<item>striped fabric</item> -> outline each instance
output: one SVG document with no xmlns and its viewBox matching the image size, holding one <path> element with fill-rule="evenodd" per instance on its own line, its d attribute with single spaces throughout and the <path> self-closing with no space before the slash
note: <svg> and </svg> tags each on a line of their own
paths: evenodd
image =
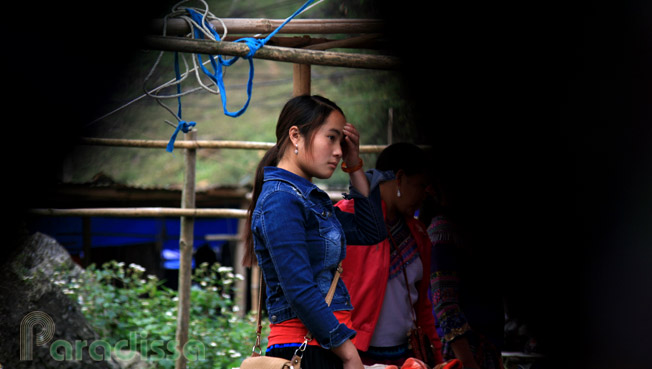
<svg viewBox="0 0 652 369">
<path fill-rule="evenodd" d="M 389 225 L 389 229 L 393 241 L 395 241 L 398 246 L 398 252 L 392 246 L 392 250 L 390 260 L 390 270 L 389 279 L 393 279 L 400 275 L 402 279 L 402 263 L 405 263 L 406 266 L 415 261 L 419 256 L 418 250 L 416 242 L 409 229 L 404 219 L 400 218 L 397 223 Z"/>
</svg>

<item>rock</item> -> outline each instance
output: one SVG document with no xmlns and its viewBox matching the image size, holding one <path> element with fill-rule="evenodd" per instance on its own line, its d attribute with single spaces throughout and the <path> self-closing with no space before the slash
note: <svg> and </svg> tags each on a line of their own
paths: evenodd
<svg viewBox="0 0 652 369">
<path fill-rule="evenodd" d="M 63 268 L 73 275 L 81 273 L 81 268 L 73 262 L 67 251 L 52 238 L 40 233 L 36 233 L 24 239 L 22 245 L 14 249 L 0 267 L 0 336 L 0 366 L 4 368 L 74 368 L 84 368 L 115 369 L 119 367 L 111 360 L 94 360 L 89 355 L 87 345 L 100 339 L 82 314 L 79 306 L 70 299 L 63 291 L 64 287 L 56 284 L 52 277 L 54 272 Z M 55 342 L 68 343 L 74 348 L 78 345 L 86 348 L 76 351 L 72 358 L 58 357 L 63 351 L 63 347 L 51 354 L 52 347 L 56 347 Z M 80 351 L 82 356 L 76 357 Z"/>
</svg>

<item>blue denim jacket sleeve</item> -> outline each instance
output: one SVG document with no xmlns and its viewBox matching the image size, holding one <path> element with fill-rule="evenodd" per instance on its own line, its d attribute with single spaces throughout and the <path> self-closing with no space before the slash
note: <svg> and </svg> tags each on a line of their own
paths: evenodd
<svg viewBox="0 0 652 369">
<path fill-rule="evenodd" d="M 261 218 L 261 230 L 266 240 L 266 245 L 281 287 L 287 300 L 297 316 L 322 346 L 327 349 L 341 345 L 348 339 L 354 336 L 356 332 L 338 321 L 326 303 L 314 278 L 306 242 L 305 208 L 300 199 L 294 194 L 283 191 L 274 192 L 274 199 L 263 204 Z"/>
<path fill-rule="evenodd" d="M 394 173 L 391 171 L 380 171 L 372 168 L 365 173 L 369 182 L 370 190 L 369 196 L 365 197 L 352 186 L 350 186 L 350 193 L 344 195 L 345 199 L 354 199 L 354 205 L 355 211 L 353 214 L 341 211 L 339 208 L 335 207 L 335 212 L 344 230 L 348 244 L 353 245 L 373 245 L 378 243 L 385 239 L 387 235 L 382 208 L 379 184 L 384 181 L 394 179 Z"/>
</svg>

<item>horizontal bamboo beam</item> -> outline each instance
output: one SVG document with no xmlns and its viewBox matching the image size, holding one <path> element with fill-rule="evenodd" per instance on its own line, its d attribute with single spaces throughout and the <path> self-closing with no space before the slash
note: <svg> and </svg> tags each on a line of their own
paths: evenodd
<svg viewBox="0 0 652 369">
<path fill-rule="evenodd" d="M 347 34 L 370 33 L 382 33 L 385 26 L 385 21 L 377 19 L 293 19 L 277 32 L 281 34 Z M 281 19 L 232 18 L 221 18 L 227 29 L 227 34 L 269 34 L 278 28 L 285 20 Z M 184 36 L 190 32 L 190 28 L 185 20 L 177 18 L 171 18 L 167 20 L 166 35 Z M 150 33 L 161 35 L 163 28 L 163 19 L 155 19 L 150 24 Z M 209 22 L 214 26 L 216 31 L 221 35 L 224 33 L 224 28 L 221 22 L 217 20 Z"/>
<path fill-rule="evenodd" d="M 340 39 L 316 38 L 305 36 L 272 37 L 265 45 L 271 46 L 295 48 L 302 48 L 316 50 L 325 50 L 337 48 L 360 49 L 389 49 L 387 42 L 383 39 L 381 34 L 364 34 L 362 35 Z M 241 38 L 240 36 L 227 36 L 221 41 L 233 42 Z M 261 39 L 264 37 L 259 36 L 254 38 Z"/>
<path fill-rule="evenodd" d="M 400 59 L 393 56 L 347 53 L 270 46 L 266 45 L 257 51 L 253 58 L 301 64 L 368 69 L 393 70 L 400 68 Z M 224 41 L 218 42 L 214 41 L 193 39 L 181 37 L 146 36 L 144 40 L 144 47 L 152 50 L 171 51 L 212 55 L 223 55 L 244 57 L 250 52 L 249 47 L 244 43 L 228 42 Z"/>
<path fill-rule="evenodd" d="M 229 209 L 173 208 L 89 208 L 67 209 L 49 209 L 32 209 L 28 212 L 35 215 L 58 216 L 97 216 L 120 217 L 206 217 L 229 218 L 246 218 L 247 210 L 241 209 Z"/>
<path fill-rule="evenodd" d="M 189 148 L 202 149 L 237 149 L 260 150 L 267 150 L 273 147 L 275 143 L 244 141 L 229 141 L 207 140 L 183 141 L 175 141 L 174 148 L 181 148 L 185 149 Z M 126 147 L 153 148 L 166 148 L 169 141 L 161 140 L 122 139 L 81 137 L 78 141 L 81 144 L 103 146 Z M 383 150 L 387 146 L 383 145 L 360 145 L 360 153 L 377 153 Z"/>
</svg>

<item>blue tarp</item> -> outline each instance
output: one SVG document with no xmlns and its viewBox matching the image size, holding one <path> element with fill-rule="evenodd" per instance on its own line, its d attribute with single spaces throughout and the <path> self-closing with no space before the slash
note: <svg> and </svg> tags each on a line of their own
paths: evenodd
<svg viewBox="0 0 652 369">
<path fill-rule="evenodd" d="M 122 246 L 160 242 L 162 246 L 161 258 L 165 269 L 178 269 L 179 252 L 180 218 L 126 218 L 104 217 L 90 217 L 91 233 L 91 247 L 101 247 Z M 48 217 L 44 216 L 33 219 L 28 226 L 30 232 L 40 232 L 54 238 L 74 256 L 83 256 L 83 226 L 81 217 Z M 218 254 L 221 247 L 225 245 L 227 241 L 207 241 L 203 238 L 207 235 L 237 235 L 238 219 L 234 218 L 196 218 L 194 224 L 194 248 L 207 244 Z"/>
</svg>

